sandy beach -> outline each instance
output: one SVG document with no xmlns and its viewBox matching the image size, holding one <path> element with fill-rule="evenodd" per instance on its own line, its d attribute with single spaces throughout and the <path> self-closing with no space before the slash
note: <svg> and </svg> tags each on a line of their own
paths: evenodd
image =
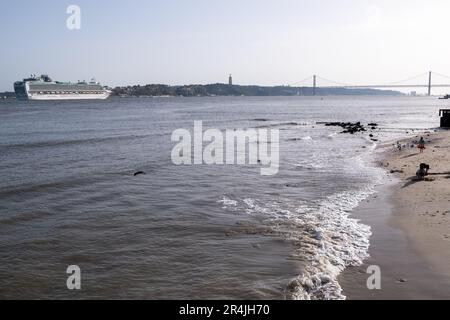
<svg viewBox="0 0 450 320">
<path fill-rule="evenodd" d="M 381 188 L 376 195 L 361 205 L 355 213 L 356 217 L 371 226 L 373 233 L 370 252 L 371 258 L 361 267 L 350 268 L 340 277 L 345 293 L 349 299 L 450 299 L 450 292 L 450 160 L 450 130 L 434 133 L 425 133 L 426 148 L 423 153 L 416 147 L 422 134 L 400 141 L 403 150 L 399 150 L 391 143 L 380 146 L 382 152 L 380 164 L 389 172 L 389 183 Z M 366 284 L 368 276 L 366 270 L 369 265 L 379 265 L 382 272 L 382 290 L 368 290 Z M 429 175 L 423 180 L 418 180 L 415 175 L 421 162 L 430 165 Z"/>
<path fill-rule="evenodd" d="M 421 154 L 417 148 L 410 148 L 393 154 L 386 158 L 386 166 L 400 177 L 401 181 L 400 187 L 396 191 L 395 204 L 397 213 L 393 219 L 393 224 L 406 231 L 415 249 L 429 261 L 437 272 L 450 276 L 450 185 L 450 130 L 425 136 L 427 143 L 427 149 Z M 429 175 L 422 181 L 416 179 L 415 174 L 421 162 L 430 165 Z M 414 145 L 418 137 L 402 142 L 402 144 Z"/>
</svg>

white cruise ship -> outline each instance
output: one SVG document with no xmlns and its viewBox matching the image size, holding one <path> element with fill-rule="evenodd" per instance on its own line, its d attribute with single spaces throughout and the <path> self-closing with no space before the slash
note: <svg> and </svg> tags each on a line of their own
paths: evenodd
<svg viewBox="0 0 450 320">
<path fill-rule="evenodd" d="M 14 83 L 14 88 L 17 100 L 79 100 L 106 99 L 110 96 L 111 91 L 97 82 L 93 81 L 89 82 L 80 82 L 76 83 L 53 81 L 48 75 L 42 75 L 38 77 L 34 76 Z"/>
</svg>

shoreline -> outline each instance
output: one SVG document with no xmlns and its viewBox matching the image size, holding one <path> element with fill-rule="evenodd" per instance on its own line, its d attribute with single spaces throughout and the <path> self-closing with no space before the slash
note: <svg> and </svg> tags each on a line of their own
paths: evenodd
<svg viewBox="0 0 450 320">
<path fill-rule="evenodd" d="M 450 181 L 450 131 L 440 131 L 436 133 L 422 134 L 427 142 L 427 148 L 423 154 L 419 153 L 416 142 L 421 135 L 401 140 L 401 144 L 409 146 L 401 151 L 396 151 L 390 142 L 379 147 L 383 150 L 380 165 L 390 172 L 387 183 L 377 188 L 377 193 L 361 204 L 353 213 L 354 217 L 371 226 L 373 234 L 371 238 L 370 257 L 362 266 L 347 268 L 341 275 L 339 281 L 348 300 L 374 299 L 450 299 L 450 189 L 448 185 Z M 369 275 L 366 271 L 370 265 L 380 266 L 382 286 L 381 290 L 369 290 L 366 285 Z M 415 181 L 414 177 L 418 167 L 423 162 L 431 165 L 430 174 L 424 181 Z M 411 148 L 412 143 L 415 147 Z"/>
</svg>

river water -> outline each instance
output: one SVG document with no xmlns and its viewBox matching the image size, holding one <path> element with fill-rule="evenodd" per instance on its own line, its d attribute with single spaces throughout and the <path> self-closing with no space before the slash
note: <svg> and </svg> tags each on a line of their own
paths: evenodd
<svg viewBox="0 0 450 320">
<path fill-rule="evenodd" d="M 337 277 L 348 265 L 358 265 L 367 257 L 371 232 L 370 228 L 351 217 L 351 210 L 374 191 L 375 185 L 383 183 L 384 173 L 370 161 L 376 143 L 369 138 L 369 132 L 352 135 L 340 133 L 340 128 L 323 126 L 322 121 L 347 121 L 376 122 L 380 127 L 372 133 L 380 141 L 388 141 L 419 129 L 426 130 L 437 127 L 439 106 L 444 103 L 433 98 L 393 97 L 216 97 L 212 98 L 112 98 L 106 101 L 32 102 L 0 101 L 0 298 L 17 298 L 208 299 L 343 299 Z M 181 127 L 193 131 L 194 121 L 203 121 L 204 129 L 268 128 L 280 130 L 280 167 L 277 175 L 262 176 L 258 165 L 211 165 L 175 166 L 171 159 L 173 131 Z M 82 273 L 82 291 L 69 291 L 66 286 L 68 265 L 79 265 Z M 145 171 L 145 175 L 132 176 L 135 171 Z"/>
</svg>

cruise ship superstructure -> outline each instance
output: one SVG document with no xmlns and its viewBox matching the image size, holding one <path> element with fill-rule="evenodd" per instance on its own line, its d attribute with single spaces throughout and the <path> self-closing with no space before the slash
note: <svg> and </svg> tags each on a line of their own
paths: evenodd
<svg viewBox="0 0 450 320">
<path fill-rule="evenodd" d="M 32 76 L 29 78 L 14 83 L 14 88 L 17 100 L 91 100 L 106 99 L 110 96 L 111 91 L 97 82 L 93 80 L 89 82 L 79 81 L 76 83 L 53 81 L 49 76 L 45 75 L 39 76 Z"/>
</svg>

